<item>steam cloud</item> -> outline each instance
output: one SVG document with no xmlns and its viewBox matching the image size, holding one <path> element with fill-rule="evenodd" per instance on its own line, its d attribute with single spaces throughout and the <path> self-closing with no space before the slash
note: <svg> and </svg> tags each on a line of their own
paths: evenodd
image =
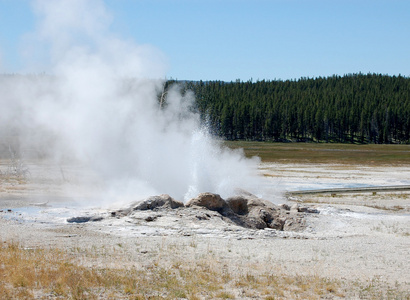
<svg viewBox="0 0 410 300">
<path fill-rule="evenodd" d="M 21 148 L 39 149 L 57 162 L 68 157 L 92 169 L 104 180 L 106 190 L 138 197 L 163 193 L 167 193 L 179 200 L 185 200 L 207 191 L 218 193 L 225 197 L 231 195 L 237 187 L 252 190 L 256 186 L 258 159 L 245 159 L 242 153 L 224 148 L 208 134 L 207 129 L 200 125 L 198 115 L 191 110 L 195 96 L 189 93 L 182 95 L 176 86 L 168 91 L 166 108 L 159 109 L 158 94 L 162 92 L 166 68 L 165 56 L 152 46 L 136 44 L 132 41 L 119 39 L 109 31 L 111 17 L 100 0 L 60 0 L 56 1 L 38 0 L 32 4 L 39 19 L 35 32 L 25 37 L 23 55 L 27 62 L 27 71 L 46 70 L 49 75 L 3 76 L 0 83 L 0 104 L 2 108 L 0 123 L 3 136 L 19 136 Z"/>
</svg>

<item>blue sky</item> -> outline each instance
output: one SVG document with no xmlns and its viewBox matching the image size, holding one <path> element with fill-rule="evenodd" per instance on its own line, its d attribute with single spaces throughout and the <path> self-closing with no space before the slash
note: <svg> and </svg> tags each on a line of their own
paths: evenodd
<svg viewBox="0 0 410 300">
<path fill-rule="evenodd" d="M 329 76 L 335 74 L 341 75 L 349 73 L 377 73 L 410 76 L 410 0 L 404 0 L 136 0 L 104 0 L 105 4 L 112 18 L 111 29 L 117 36 L 126 39 L 132 39 L 139 44 L 150 44 L 161 50 L 166 56 L 168 63 L 167 78 L 198 80 L 233 80 L 291 79 L 303 77 Z M 18 54 L 21 50 L 22 36 L 34 30 L 36 21 L 28 0 L 0 0 L 0 60 L 3 67 L 1 71 L 14 72 L 20 70 L 23 66 Z"/>
</svg>

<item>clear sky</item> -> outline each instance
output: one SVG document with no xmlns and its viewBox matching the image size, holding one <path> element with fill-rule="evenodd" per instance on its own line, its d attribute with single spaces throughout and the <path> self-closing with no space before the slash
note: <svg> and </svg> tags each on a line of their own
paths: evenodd
<svg viewBox="0 0 410 300">
<path fill-rule="evenodd" d="M 112 18 L 111 30 L 118 36 L 125 39 L 132 39 L 139 44 L 151 44 L 164 53 L 168 63 L 167 77 L 176 79 L 201 80 L 219 80 L 232 81 L 236 80 L 289 79 L 304 77 L 330 76 L 334 74 L 343 75 L 349 73 L 377 73 L 410 76 L 410 0 L 104 0 L 106 7 Z M 30 0 L 0 0 L 0 59 L 2 71 L 14 72 L 22 69 L 22 63 L 18 56 L 22 46 L 22 36 L 34 30 L 36 21 L 31 9 Z"/>
</svg>

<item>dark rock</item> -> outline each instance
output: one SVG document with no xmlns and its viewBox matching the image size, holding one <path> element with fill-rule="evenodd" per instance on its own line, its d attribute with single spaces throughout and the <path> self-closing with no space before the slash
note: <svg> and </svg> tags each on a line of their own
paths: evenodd
<svg viewBox="0 0 410 300">
<path fill-rule="evenodd" d="M 300 213 L 319 213 L 319 211 L 317 209 L 308 207 L 306 206 L 300 206 L 299 204 L 295 204 L 291 207 L 290 211 L 295 213 L 299 212 Z"/>
<path fill-rule="evenodd" d="M 83 216 L 81 217 L 76 217 L 68 218 L 67 221 L 69 223 L 85 223 L 90 221 L 91 217 L 87 216 Z"/>
<path fill-rule="evenodd" d="M 206 208 L 213 211 L 219 212 L 226 221 L 230 221 L 240 226 L 248 228 L 256 229 L 273 228 L 271 229 L 283 230 L 285 221 L 280 218 L 281 209 L 276 205 L 269 201 L 258 198 L 250 193 L 246 193 L 242 191 L 242 195 L 238 195 L 228 198 L 225 202 L 219 195 L 210 193 L 203 193 L 192 199 L 186 204 L 186 207 L 193 207 L 198 206 Z M 201 216 L 197 216 L 198 219 L 205 219 Z"/>
<path fill-rule="evenodd" d="M 152 196 L 146 199 L 141 202 L 136 203 L 135 206 L 131 207 L 131 210 L 152 210 L 156 208 L 169 208 L 173 209 L 185 206 L 183 204 L 183 203 L 174 199 L 170 196 L 166 194 L 161 194 L 163 195 L 156 196 Z"/>
<path fill-rule="evenodd" d="M 150 222 L 155 221 L 157 218 L 157 216 L 149 216 L 145 218 L 145 221 Z"/>
<path fill-rule="evenodd" d="M 241 218 L 242 222 L 243 223 L 236 223 L 239 225 L 247 228 L 256 229 L 263 229 L 268 227 L 268 225 L 262 219 L 257 217 L 248 216 L 245 218 Z"/>
<path fill-rule="evenodd" d="M 257 229 L 270 228 L 280 230 L 284 229 L 283 228 L 283 224 L 284 222 L 280 219 L 279 218 L 279 213 L 275 210 L 265 206 L 263 202 L 260 202 L 261 205 L 258 206 L 254 205 L 253 207 L 249 208 L 249 212 L 247 216 L 249 219 L 252 218 L 254 223 L 256 219 L 260 225 L 258 225 Z"/>
<path fill-rule="evenodd" d="M 290 206 L 286 204 L 280 204 L 279 207 L 281 209 L 289 211 L 290 210 Z"/>
<path fill-rule="evenodd" d="M 298 208 L 298 212 L 308 212 L 308 207 L 304 206 L 299 206 Z"/>
<path fill-rule="evenodd" d="M 308 207 L 306 211 L 308 213 L 320 213 L 320 211 L 319 210 L 314 208 L 310 208 Z"/>
<path fill-rule="evenodd" d="M 67 221 L 69 223 L 79 223 L 94 222 L 103 220 L 103 217 L 99 216 L 79 216 L 81 217 L 76 217 L 68 218 Z"/>
<path fill-rule="evenodd" d="M 226 202 L 230 208 L 233 212 L 239 215 L 246 215 L 248 212 L 248 200 L 246 197 L 240 196 L 235 196 L 227 199 Z"/>
<path fill-rule="evenodd" d="M 212 217 L 209 214 L 205 213 L 199 213 L 194 216 L 199 220 L 208 220 Z"/>
<path fill-rule="evenodd" d="M 89 221 L 94 222 L 100 221 L 104 219 L 102 216 L 92 216 Z"/>
</svg>

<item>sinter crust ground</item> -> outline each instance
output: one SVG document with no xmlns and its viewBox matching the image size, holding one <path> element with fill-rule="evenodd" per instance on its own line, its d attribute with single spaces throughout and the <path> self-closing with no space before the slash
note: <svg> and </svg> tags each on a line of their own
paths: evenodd
<svg viewBox="0 0 410 300">
<path fill-rule="evenodd" d="M 226 216 L 215 210 L 209 210 L 204 207 L 133 211 L 120 217 L 114 209 L 93 210 L 88 215 L 104 215 L 103 219 L 96 221 L 68 223 L 65 217 L 58 219 L 58 214 L 52 222 L 28 215 L 29 221 L 25 220 L 25 214 L 21 215 L 21 207 L 35 207 L 42 211 L 73 200 L 67 196 L 70 189 L 77 184 L 76 192 L 86 196 L 89 191 L 80 185 L 81 179 L 73 180 L 75 174 L 82 174 L 73 167 L 71 182 L 66 182 L 71 172 L 65 171 L 65 183 L 60 178 L 59 170 L 49 165 L 30 165 L 31 174 L 29 179 L 2 179 L 0 191 L 0 209 L 1 239 L 5 241 L 14 240 L 28 247 L 74 247 L 94 249 L 122 244 L 122 250 L 135 265 L 146 264 L 148 260 L 157 258 L 162 248 L 177 247 L 172 258 L 163 258 L 163 263 L 170 262 L 178 258 L 188 261 L 211 252 L 214 257 L 233 270 L 252 266 L 252 272 L 262 272 L 276 267 L 289 274 L 318 274 L 332 278 L 344 278 L 366 280 L 378 279 L 389 282 L 410 283 L 410 222 L 409 218 L 410 196 L 407 192 L 393 193 L 300 196 L 289 200 L 282 198 L 283 202 L 290 207 L 296 203 L 303 207 L 317 209 L 319 213 L 298 212 L 304 225 L 294 230 L 278 230 L 267 226 L 263 229 L 247 228 L 226 220 Z M 329 183 L 335 182 L 392 185 L 410 179 L 410 170 L 406 167 L 388 167 L 362 168 L 356 166 L 355 170 L 329 165 L 307 165 L 263 164 L 260 171 L 267 177 L 271 176 L 272 185 L 285 182 L 290 186 L 292 182 L 315 185 L 319 181 Z M 78 216 L 87 215 L 86 210 L 78 210 Z"/>
</svg>

